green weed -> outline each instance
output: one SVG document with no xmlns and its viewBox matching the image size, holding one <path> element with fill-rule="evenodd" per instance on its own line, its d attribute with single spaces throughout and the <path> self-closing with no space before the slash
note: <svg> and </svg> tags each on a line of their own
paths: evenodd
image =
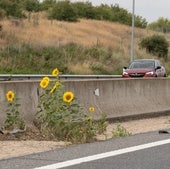
<svg viewBox="0 0 170 169">
<path fill-rule="evenodd" d="M 117 123 L 116 128 L 115 127 L 112 131 L 112 137 L 123 137 L 131 135 L 131 133 L 127 131 L 124 127 L 119 124 L 118 125 Z"/>
</svg>

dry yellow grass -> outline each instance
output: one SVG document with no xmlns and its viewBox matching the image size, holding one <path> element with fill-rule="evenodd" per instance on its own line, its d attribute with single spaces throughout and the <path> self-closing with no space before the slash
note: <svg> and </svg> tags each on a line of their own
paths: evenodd
<svg viewBox="0 0 170 169">
<path fill-rule="evenodd" d="M 19 26 L 15 26 L 11 21 L 7 20 L 3 21 L 3 30 L 11 34 L 21 42 L 29 43 L 34 44 L 38 44 L 44 46 L 55 46 L 61 44 L 65 44 L 74 42 L 80 44 L 84 46 L 90 46 L 100 44 L 104 46 L 111 47 L 116 49 L 118 48 L 122 48 L 126 51 L 129 50 L 130 43 L 131 37 L 131 27 L 117 23 L 110 22 L 106 21 L 88 20 L 83 19 L 76 23 L 72 23 L 57 21 L 51 21 L 46 19 L 41 13 L 38 26 L 34 26 L 32 18 L 30 24 L 27 19 L 22 21 Z M 144 36 L 148 33 L 144 30 L 136 29 L 138 35 L 137 39 Z M 10 42 L 5 42 L 8 43 Z"/>
</svg>

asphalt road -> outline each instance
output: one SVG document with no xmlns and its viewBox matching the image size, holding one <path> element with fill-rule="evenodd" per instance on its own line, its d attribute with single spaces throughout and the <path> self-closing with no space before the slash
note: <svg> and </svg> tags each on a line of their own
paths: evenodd
<svg viewBox="0 0 170 169">
<path fill-rule="evenodd" d="M 157 132 L 150 132 L 143 134 L 139 134 L 122 138 L 117 138 L 99 142 L 77 145 L 70 146 L 66 148 L 62 148 L 42 153 L 34 154 L 21 157 L 8 159 L 0 160 L 0 169 L 31 169 L 35 168 L 40 169 L 54 169 L 58 168 L 77 169 L 170 169 L 170 134 L 160 134 Z"/>
</svg>

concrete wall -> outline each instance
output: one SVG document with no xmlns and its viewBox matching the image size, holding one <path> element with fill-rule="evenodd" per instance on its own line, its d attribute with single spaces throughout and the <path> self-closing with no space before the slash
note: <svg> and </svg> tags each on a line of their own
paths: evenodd
<svg viewBox="0 0 170 169">
<path fill-rule="evenodd" d="M 6 115 L 5 111 L 8 103 L 6 100 L 6 94 L 9 90 L 13 90 L 15 92 L 15 96 L 20 99 L 19 102 L 21 105 L 21 111 L 23 114 L 26 121 L 31 123 L 34 117 L 35 113 L 37 109 L 38 99 L 38 91 L 39 83 L 35 82 L 25 81 L 18 81 L 12 82 L 14 81 L 11 81 L 7 82 L 0 82 L 0 127 L 3 122 L 6 116 Z"/>
<path fill-rule="evenodd" d="M 88 111 L 88 108 L 92 106 L 95 107 L 95 111 L 94 115 L 96 119 L 100 118 L 100 117 L 103 112 L 106 113 L 108 118 L 116 118 L 128 116 L 132 116 L 142 114 L 148 114 L 154 112 L 161 112 L 170 110 L 170 78 L 161 78 L 159 79 L 124 79 L 102 80 L 94 80 L 72 81 L 65 81 L 63 82 L 67 90 L 74 92 L 79 102 L 85 109 L 85 111 Z M 20 98 L 21 110 L 24 114 L 24 118 L 30 123 L 32 122 L 37 109 L 39 88 L 39 81 L 30 82 L 30 81 L 11 81 L 7 82 L 0 82 L 0 127 L 3 122 L 5 118 L 6 101 L 5 95 L 8 90 L 12 90 L 16 92 L 16 97 Z"/>
<path fill-rule="evenodd" d="M 132 116 L 141 114 L 145 114 L 155 112 L 162 112 L 170 110 L 170 79 L 166 78 L 161 79 L 125 79 L 109 80 L 87 81 L 81 81 L 77 82 L 73 81 L 66 84 L 67 88 L 73 91 L 80 101 L 80 102 L 84 104 L 87 110 L 89 106 L 94 106 L 97 112 L 95 117 L 98 118 L 101 113 L 104 112 L 106 113 L 108 118 L 115 118 L 119 117 Z M 100 91 L 96 92 L 96 96 L 94 91 Z"/>
</svg>

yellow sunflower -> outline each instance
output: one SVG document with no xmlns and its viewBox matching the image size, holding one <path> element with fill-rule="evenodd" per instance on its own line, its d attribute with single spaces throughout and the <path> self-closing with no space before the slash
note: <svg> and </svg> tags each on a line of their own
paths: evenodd
<svg viewBox="0 0 170 169">
<path fill-rule="evenodd" d="M 14 92 L 10 90 L 10 92 L 9 90 L 6 94 L 6 97 L 9 102 L 12 102 L 13 101 L 15 96 Z"/>
<path fill-rule="evenodd" d="M 49 77 L 45 77 L 41 80 L 45 80 L 49 82 L 50 82 L 50 78 Z"/>
<path fill-rule="evenodd" d="M 56 82 L 52 89 L 51 88 L 50 93 L 53 93 L 55 90 L 60 84 L 59 82 Z"/>
<path fill-rule="evenodd" d="M 63 101 L 67 103 L 70 103 L 74 98 L 74 94 L 72 92 L 68 91 L 64 93 L 63 96 Z"/>
<path fill-rule="evenodd" d="M 92 112 L 96 111 L 95 110 L 95 108 L 93 107 L 89 107 L 89 111 Z"/>
<path fill-rule="evenodd" d="M 46 88 L 48 85 L 50 81 L 48 77 L 45 77 L 41 80 L 40 85 L 42 88 Z"/>
<path fill-rule="evenodd" d="M 58 76 L 59 75 L 59 71 L 56 67 L 52 72 L 53 77 L 54 76 Z"/>
</svg>

